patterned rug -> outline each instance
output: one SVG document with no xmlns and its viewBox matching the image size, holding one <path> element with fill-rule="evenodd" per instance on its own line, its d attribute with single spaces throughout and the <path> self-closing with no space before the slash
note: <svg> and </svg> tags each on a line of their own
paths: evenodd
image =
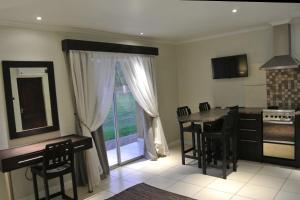
<svg viewBox="0 0 300 200">
<path fill-rule="evenodd" d="M 106 200 L 194 200 L 191 198 L 187 197 L 176 194 L 163 190 L 159 189 L 143 183 L 136 185 Z"/>
</svg>

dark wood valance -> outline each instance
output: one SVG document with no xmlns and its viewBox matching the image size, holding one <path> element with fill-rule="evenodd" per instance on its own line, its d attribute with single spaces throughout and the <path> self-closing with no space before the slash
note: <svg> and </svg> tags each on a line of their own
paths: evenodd
<svg viewBox="0 0 300 200">
<path fill-rule="evenodd" d="M 122 44 L 108 43 L 103 42 L 85 41 L 80 40 L 64 39 L 66 40 L 62 40 L 62 50 L 66 52 L 73 50 L 94 51 L 106 52 L 125 53 L 140 54 L 153 55 L 158 56 L 159 52 L 158 48 L 142 46 L 126 45 Z"/>
</svg>

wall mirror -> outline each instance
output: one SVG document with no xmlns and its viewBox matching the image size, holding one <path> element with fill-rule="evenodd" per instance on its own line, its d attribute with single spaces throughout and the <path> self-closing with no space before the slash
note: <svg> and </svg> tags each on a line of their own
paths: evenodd
<svg viewBox="0 0 300 200">
<path fill-rule="evenodd" d="M 59 130 L 59 122 L 58 117 L 56 95 L 53 62 L 33 61 L 2 61 L 5 94 L 10 138 L 12 139 Z"/>
</svg>

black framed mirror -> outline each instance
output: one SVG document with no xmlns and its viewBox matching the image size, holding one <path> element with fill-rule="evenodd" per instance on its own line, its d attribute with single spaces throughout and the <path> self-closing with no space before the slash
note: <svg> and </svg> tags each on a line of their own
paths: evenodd
<svg viewBox="0 0 300 200">
<path fill-rule="evenodd" d="M 19 138 L 59 130 L 59 124 L 57 107 L 55 83 L 53 64 L 53 62 L 39 61 L 2 61 L 4 85 L 6 102 L 8 121 L 10 139 Z"/>
</svg>

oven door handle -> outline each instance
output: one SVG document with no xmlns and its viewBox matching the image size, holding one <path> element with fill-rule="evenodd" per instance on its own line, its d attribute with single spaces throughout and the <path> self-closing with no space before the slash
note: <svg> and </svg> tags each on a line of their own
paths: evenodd
<svg viewBox="0 0 300 200">
<path fill-rule="evenodd" d="M 276 124 L 291 125 L 295 123 L 292 121 L 271 121 L 267 120 L 269 121 L 263 121 L 263 123 Z"/>
<path fill-rule="evenodd" d="M 263 143 L 267 143 L 280 144 L 291 145 L 295 145 L 295 142 L 290 141 L 286 141 L 272 140 L 263 140 Z"/>
</svg>

